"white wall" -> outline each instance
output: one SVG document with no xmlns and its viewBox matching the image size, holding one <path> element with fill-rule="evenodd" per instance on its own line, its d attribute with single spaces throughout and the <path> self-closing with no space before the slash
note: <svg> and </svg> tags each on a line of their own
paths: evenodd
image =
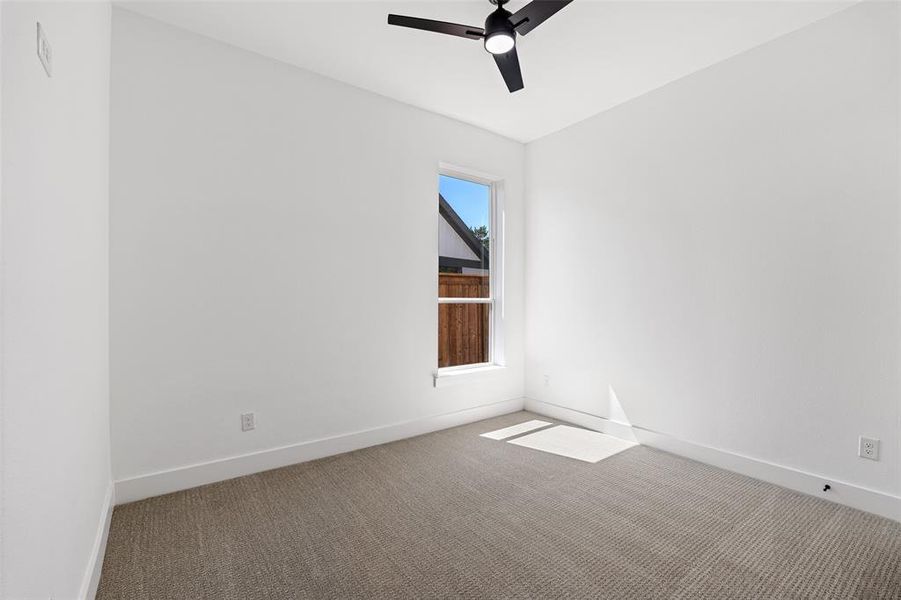
<svg viewBox="0 0 901 600">
<path fill-rule="evenodd" d="M 522 396 L 522 146 L 506 139 L 125 11 L 114 9 L 111 126 L 111 377 L 114 474 L 121 479 L 466 409 Z M 507 245 L 505 326 L 507 367 L 471 382 L 433 388 L 431 375 L 437 364 L 437 183 L 439 160 L 506 177 Z M 256 411 L 257 430 L 241 433 L 239 413 Z"/>
<path fill-rule="evenodd" d="M 106 4 L 3 3 L 2 8 L 2 174 L 2 224 L 0 248 L 2 252 L 2 388 L 2 515 L 0 519 L 2 598 L 70 600 L 90 591 L 94 551 L 106 517 L 105 503 L 111 490 L 108 397 L 108 163 L 110 7 Z M 43 24 L 54 51 L 54 77 L 47 78 L 36 54 L 36 21 Z"/>
<path fill-rule="evenodd" d="M 901 296 L 899 292 L 899 84 L 898 5 L 868 3 L 858 6 L 676 82 L 527 147 L 527 396 L 591 414 L 622 420 L 693 443 L 713 447 L 894 494 L 901 493 L 899 451 Z M 859 433 L 883 439 L 880 463 L 856 457 Z M 621 406 L 609 401 L 612 388 Z"/>
</svg>

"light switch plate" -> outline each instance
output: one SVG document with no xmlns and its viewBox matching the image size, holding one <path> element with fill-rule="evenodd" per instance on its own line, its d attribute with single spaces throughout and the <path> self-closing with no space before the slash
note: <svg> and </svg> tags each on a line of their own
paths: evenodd
<svg viewBox="0 0 901 600">
<path fill-rule="evenodd" d="M 52 77 L 52 59 L 53 55 L 51 47 L 44 31 L 39 21 L 37 24 L 37 53 L 40 60 L 48 77 Z"/>
</svg>

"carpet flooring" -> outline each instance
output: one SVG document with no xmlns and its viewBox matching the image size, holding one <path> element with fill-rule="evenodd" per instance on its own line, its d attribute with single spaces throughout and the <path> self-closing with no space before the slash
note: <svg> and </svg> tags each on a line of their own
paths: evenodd
<svg viewBox="0 0 901 600">
<path fill-rule="evenodd" d="M 98 596 L 99 600 L 202 599 L 227 600 L 298 599 L 462 599 L 567 598 L 634 600 L 669 599 L 901 599 L 901 524 L 639 445 L 592 464 L 485 438 L 478 434 L 537 418 L 522 412 L 427 435 L 119 506 L 114 511 Z"/>
</svg>

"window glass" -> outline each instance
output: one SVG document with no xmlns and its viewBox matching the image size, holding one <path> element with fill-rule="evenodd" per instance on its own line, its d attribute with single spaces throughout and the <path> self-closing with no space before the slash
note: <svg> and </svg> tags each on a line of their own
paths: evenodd
<svg viewBox="0 0 901 600">
<path fill-rule="evenodd" d="M 438 368 L 491 362 L 491 318 L 493 306 L 491 282 L 490 251 L 492 224 L 492 186 L 441 174 L 439 181 L 439 224 L 438 295 L 439 301 Z"/>
<path fill-rule="evenodd" d="M 490 297 L 490 242 L 491 186 L 442 175 L 439 180 L 439 297 Z M 463 275 L 467 277 L 456 278 L 444 275 Z"/>
</svg>

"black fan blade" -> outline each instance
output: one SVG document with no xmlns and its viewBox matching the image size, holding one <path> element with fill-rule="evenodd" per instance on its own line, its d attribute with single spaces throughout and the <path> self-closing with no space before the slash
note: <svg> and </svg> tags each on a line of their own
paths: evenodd
<svg viewBox="0 0 901 600">
<path fill-rule="evenodd" d="M 483 28 L 414 17 L 390 14 L 388 16 L 388 24 L 417 29 L 478 40 L 482 39 L 484 32 Z"/>
<path fill-rule="evenodd" d="M 503 77 L 508 88 L 509 92 L 513 93 L 524 88 L 524 85 L 516 48 L 514 48 L 503 54 L 497 54 L 493 55 L 496 63 Z"/>
<path fill-rule="evenodd" d="M 521 35 L 525 35 L 570 3 L 573 0 L 534 0 L 512 15 L 509 20 L 514 25 L 515 31 Z"/>
</svg>

